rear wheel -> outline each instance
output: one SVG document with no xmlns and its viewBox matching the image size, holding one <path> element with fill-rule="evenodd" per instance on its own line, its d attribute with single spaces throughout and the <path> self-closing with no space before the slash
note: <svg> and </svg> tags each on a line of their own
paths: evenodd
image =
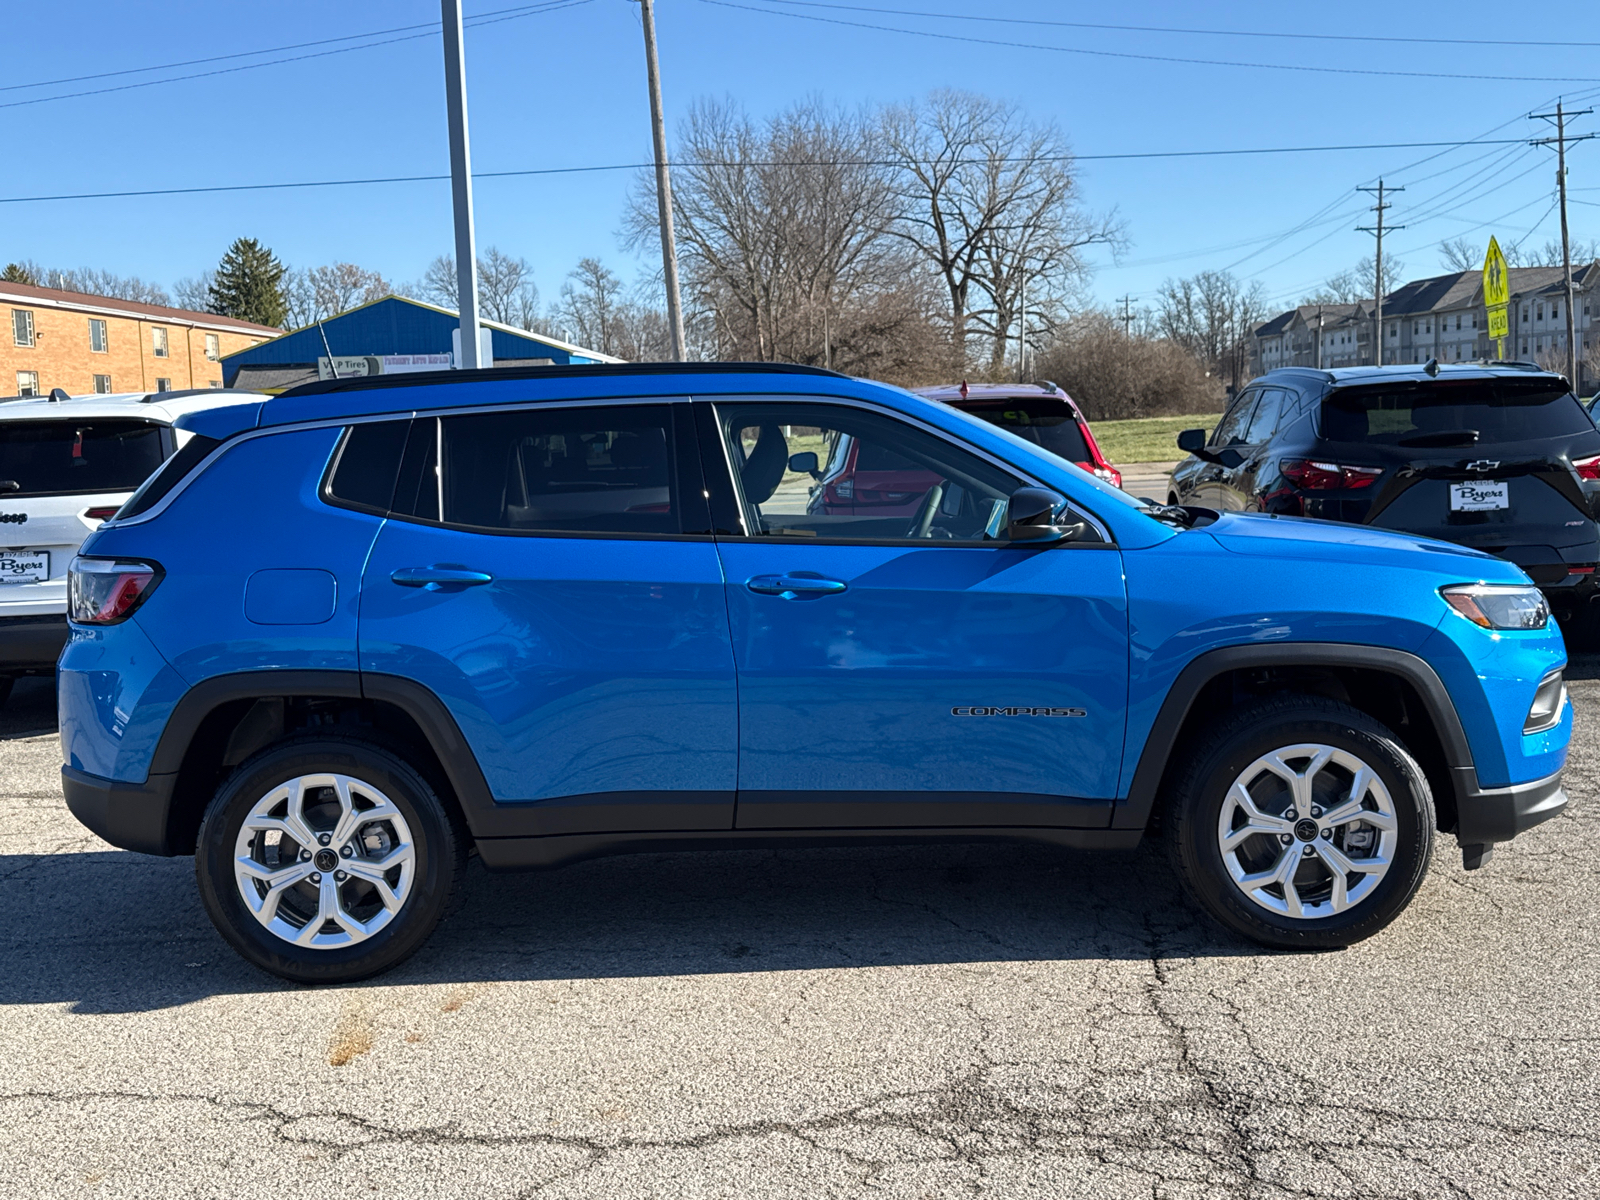
<svg viewBox="0 0 1600 1200">
<path fill-rule="evenodd" d="M 367 977 L 396 965 L 421 946 L 445 912 L 465 865 L 465 845 L 438 796 L 414 769 L 384 748 L 352 739 L 318 736 L 292 740 L 265 750 L 245 762 L 216 794 L 202 822 L 196 856 L 197 881 L 208 913 L 223 936 L 247 960 L 276 975 L 301 983 L 340 983 Z"/>
<path fill-rule="evenodd" d="M 1274 948 L 1336 948 L 1359 941 L 1385 928 L 1407 906 L 1427 873 L 1435 819 L 1431 793 L 1419 766 L 1389 729 L 1358 709 L 1317 696 L 1286 696 L 1267 700 L 1231 714 L 1198 738 L 1165 817 L 1172 863 L 1194 898 L 1227 928 Z"/>
</svg>

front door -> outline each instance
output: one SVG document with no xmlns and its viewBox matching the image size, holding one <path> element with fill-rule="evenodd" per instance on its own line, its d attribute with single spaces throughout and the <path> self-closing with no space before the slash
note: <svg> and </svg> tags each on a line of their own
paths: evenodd
<svg viewBox="0 0 1600 1200">
<path fill-rule="evenodd" d="M 515 832 L 527 834 L 731 828 L 736 777 L 736 697 L 719 560 L 709 533 L 687 403 L 547 407 L 414 420 L 391 516 L 377 538 L 364 576 L 359 634 L 361 669 L 419 680 L 448 706 L 481 767 L 495 801 L 516 808 Z"/>
<path fill-rule="evenodd" d="M 743 526 L 735 536 L 720 538 L 740 696 L 739 828 L 1022 826 L 1104 827 L 1116 795 L 1125 717 L 1128 635 L 1120 553 L 1106 544 L 1027 549 L 1003 541 L 1006 499 L 1027 480 L 935 432 L 896 416 L 848 404 L 774 400 L 704 405 L 709 484 L 729 487 Z"/>
</svg>

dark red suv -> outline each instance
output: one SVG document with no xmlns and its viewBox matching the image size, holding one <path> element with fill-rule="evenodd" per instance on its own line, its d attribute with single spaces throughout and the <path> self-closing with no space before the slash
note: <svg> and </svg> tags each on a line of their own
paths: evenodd
<svg viewBox="0 0 1600 1200">
<path fill-rule="evenodd" d="M 1122 487 L 1121 473 L 1104 457 L 1084 417 L 1075 402 L 1055 384 L 1048 382 L 1041 384 L 961 384 L 915 389 L 919 394 L 963 410 L 1037 444 L 1117 487 Z"/>
</svg>

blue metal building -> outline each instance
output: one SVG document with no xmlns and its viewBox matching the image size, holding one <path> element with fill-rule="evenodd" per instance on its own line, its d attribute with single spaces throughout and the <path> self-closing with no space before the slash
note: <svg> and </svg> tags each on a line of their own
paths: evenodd
<svg viewBox="0 0 1600 1200">
<path fill-rule="evenodd" d="M 316 379 L 318 360 L 331 353 L 336 358 L 452 353 L 454 332 L 460 327 L 458 313 L 404 297 L 389 296 L 346 311 L 315 324 L 221 358 L 224 385 L 277 389 Z M 497 364 L 545 362 L 555 365 L 618 362 L 614 357 L 500 323 L 483 321 L 482 326 L 490 331 L 493 357 Z"/>
</svg>

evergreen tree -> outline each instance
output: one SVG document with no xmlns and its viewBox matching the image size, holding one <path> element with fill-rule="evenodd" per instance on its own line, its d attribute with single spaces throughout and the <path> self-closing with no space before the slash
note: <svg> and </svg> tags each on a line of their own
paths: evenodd
<svg viewBox="0 0 1600 1200">
<path fill-rule="evenodd" d="M 0 281 L 38 286 L 38 280 L 30 273 L 26 267 L 16 263 L 9 263 L 0 274 Z"/>
<path fill-rule="evenodd" d="M 283 287 L 285 269 L 268 248 L 252 238 L 240 238 L 235 241 L 221 260 L 209 289 L 209 306 L 214 313 L 269 326 L 281 326 L 287 313 L 287 303 Z"/>
</svg>

